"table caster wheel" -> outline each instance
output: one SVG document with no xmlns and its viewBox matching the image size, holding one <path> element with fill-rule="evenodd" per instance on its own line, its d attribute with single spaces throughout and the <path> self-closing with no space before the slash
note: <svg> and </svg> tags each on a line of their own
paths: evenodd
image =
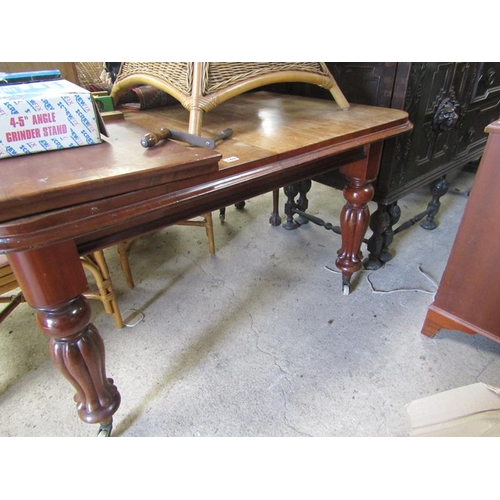
<svg viewBox="0 0 500 500">
<path fill-rule="evenodd" d="M 111 422 L 109 425 L 101 425 L 98 432 L 97 437 L 110 437 L 112 430 L 112 428 L 113 426 Z"/>
<path fill-rule="evenodd" d="M 350 283 L 350 276 L 343 276 L 342 281 L 342 287 L 343 295 L 349 295 L 350 291 L 351 284 Z"/>
</svg>

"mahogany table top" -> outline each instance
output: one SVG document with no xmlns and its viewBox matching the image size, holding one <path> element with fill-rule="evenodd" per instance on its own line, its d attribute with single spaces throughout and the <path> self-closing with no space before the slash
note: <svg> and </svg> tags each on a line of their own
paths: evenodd
<svg viewBox="0 0 500 500">
<path fill-rule="evenodd" d="M 232 137 L 216 145 L 216 150 L 188 147 L 169 140 L 147 150 L 139 143 L 146 131 L 153 131 L 161 127 L 187 131 L 188 112 L 180 106 L 126 113 L 125 119 L 107 124 L 109 136 L 101 144 L 0 160 L 0 251 L 13 251 L 39 245 L 60 225 L 58 238 L 76 238 L 81 233 L 96 231 L 100 224 L 111 224 L 119 207 L 125 220 L 127 205 L 140 201 L 145 204 L 136 210 L 153 210 L 155 197 L 196 188 L 198 196 L 200 186 L 207 185 L 207 190 L 213 190 L 224 180 L 226 191 L 245 193 L 244 183 L 253 179 L 262 183 L 262 189 L 253 191 L 255 195 L 279 187 L 280 179 L 287 183 L 286 169 L 301 169 L 301 177 L 308 177 L 308 167 L 315 174 L 314 166 L 320 158 L 327 159 L 411 129 L 407 113 L 398 110 L 353 104 L 349 110 L 341 110 L 334 101 L 329 101 L 261 92 L 245 94 L 223 103 L 204 116 L 202 136 L 212 137 L 229 126 L 233 131 Z M 198 210 L 218 209 L 214 199 Z M 99 216 L 109 211 L 107 220 Z"/>
</svg>

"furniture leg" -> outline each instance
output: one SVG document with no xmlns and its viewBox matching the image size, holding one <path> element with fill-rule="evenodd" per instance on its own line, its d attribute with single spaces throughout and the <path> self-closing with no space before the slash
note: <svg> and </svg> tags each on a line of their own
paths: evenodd
<svg viewBox="0 0 500 500">
<path fill-rule="evenodd" d="M 287 196 L 287 201 L 285 205 L 285 212 L 287 216 L 287 222 L 283 226 L 285 229 L 292 230 L 297 228 L 301 225 L 306 224 L 310 221 L 305 217 L 299 214 L 295 222 L 293 218 L 296 209 L 305 212 L 308 207 L 308 203 L 307 194 L 311 188 L 313 182 L 309 179 L 292 185 L 285 186 L 284 191 Z M 274 191 L 273 194 L 273 202 L 277 203 L 277 199 L 278 193 L 274 199 Z M 295 202 L 295 197 L 299 195 L 297 202 Z M 277 212 L 276 206 L 275 211 Z"/>
<path fill-rule="evenodd" d="M 24 298 L 22 292 L 20 292 L 14 296 L 9 297 L 5 300 L 0 299 L 0 303 L 5 303 L 9 304 L 0 312 L 0 323 L 2 323 L 13 311 L 18 305 L 24 302 Z"/>
<path fill-rule="evenodd" d="M 128 288 L 133 289 L 135 285 L 132 272 L 130 265 L 129 258 L 130 250 L 133 244 L 137 240 L 133 239 L 134 240 L 119 242 L 117 245 L 117 249 L 119 256 L 120 266 L 124 274 Z"/>
<path fill-rule="evenodd" d="M 272 226 L 276 227 L 280 225 L 281 225 L 282 220 L 279 214 L 279 189 L 275 189 L 274 191 L 273 189 L 273 209 L 269 222 Z"/>
<path fill-rule="evenodd" d="M 88 292 L 84 295 L 88 298 L 100 300 L 103 305 L 105 312 L 113 316 L 116 328 L 123 328 L 124 324 L 116 298 L 109 271 L 103 250 L 99 250 L 81 258 L 82 266 L 86 269 L 93 275 L 99 293 L 95 294 Z"/>
<path fill-rule="evenodd" d="M 401 212 L 399 207 L 396 202 L 388 205 L 379 204 L 376 212 L 370 218 L 370 228 L 372 231 L 372 235 L 368 241 L 367 248 L 370 253 L 363 263 L 365 269 L 370 270 L 377 270 L 392 259 L 389 249 L 394 237 L 394 231 L 393 226 L 399 221 Z"/>
<path fill-rule="evenodd" d="M 342 241 L 342 245 L 338 253 L 336 264 L 341 271 L 343 279 L 342 283 L 344 296 L 350 293 L 350 282 L 352 274 L 360 269 L 362 265 L 362 258 L 361 245 L 369 223 L 369 212 L 367 204 L 372 198 L 374 194 L 374 189 L 372 185 L 361 179 L 350 178 L 348 186 L 344 190 L 344 196 L 347 201 L 341 212 L 340 221 Z"/>
<path fill-rule="evenodd" d="M 99 423 L 108 435 L 113 415 L 120 405 L 120 395 L 112 379 L 106 377 L 104 344 L 98 331 L 91 322 L 91 309 L 87 300 L 83 295 L 87 288 L 87 282 L 74 242 L 64 242 L 49 247 L 12 253 L 8 255 L 9 262 L 20 285 L 27 303 L 37 311 L 37 325 L 50 340 L 50 349 L 53 363 L 76 390 L 75 400 L 79 417 L 86 423 Z"/>
<path fill-rule="evenodd" d="M 457 317 L 438 308 L 433 304 L 430 305 L 422 328 L 421 333 L 430 338 L 434 337 L 441 329 L 455 330 L 459 330 L 465 333 L 473 335 L 478 333 L 471 325 L 467 325 Z"/>
<path fill-rule="evenodd" d="M 210 254 L 215 254 L 215 246 L 213 226 L 212 213 L 208 212 L 202 215 L 203 219 L 202 221 L 194 220 L 188 220 L 177 223 L 177 225 L 188 226 L 205 227 L 208 241 L 209 249 Z"/>
<path fill-rule="evenodd" d="M 219 218 L 222 224 L 223 222 L 224 224 L 226 212 L 226 207 L 223 207 L 219 209 Z M 246 201 L 242 201 L 235 204 L 234 205 L 237 210 L 242 210 L 245 206 L 246 205 Z"/>
<path fill-rule="evenodd" d="M 420 225 L 423 228 L 427 230 L 432 230 L 437 228 L 437 225 L 434 219 L 438 212 L 440 208 L 440 198 L 445 195 L 448 190 L 449 186 L 445 175 L 431 184 L 430 189 L 432 196 L 432 198 L 428 205 L 427 209 L 428 213 L 426 219 L 421 222 Z"/>
<path fill-rule="evenodd" d="M 376 270 L 382 267 L 383 264 L 380 258 L 384 244 L 384 235 L 390 224 L 390 217 L 387 211 L 387 206 L 379 203 L 377 211 L 374 212 L 370 218 L 369 226 L 372 231 L 372 236 L 368 239 L 367 248 L 369 255 L 363 262 L 364 268 L 368 270 Z"/>
<path fill-rule="evenodd" d="M 394 229 L 394 225 L 398 223 L 400 219 L 401 215 L 401 210 L 399 206 L 397 200 L 396 202 L 389 204 L 387 208 L 387 211 L 389 215 L 389 227 L 385 231 L 383 235 L 383 243 L 381 252 L 380 257 L 381 262 L 385 264 L 392 259 L 392 255 L 389 251 L 389 247 L 392 243 L 396 232 Z"/>
<path fill-rule="evenodd" d="M 341 212 L 340 223 L 342 244 L 337 253 L 336 266 L 342 271 L 342 280 L 343 294 L 346 295 L 350 293 L 351 280 L 352 274 L 362 268 L 362 258 L 361 245 L 368 227 L 370 216 L 368 206 L 374 195 L 374 189 L 372 182 L 376 179 L 381 152 L 381 143 L 375 143 L 365 149 L 366 159 L 355 162 L 341 168 L 341 172 L 346 176 L 347 184 L 343 191 L 346 202 Z"/>
<path fill-rule="evenodd" d="M 308 203 L 307 194 L 310 190 L 313 182 L 309 179 L 301 182 L 298 187 L 299 191 L 299 198 L 297 202 L 297 208 L 305 213 L 308 207 Z M 297 224 L 302 225 L 306 224 L 310 221 L 306 217 L 299 215 L 297 218 Z"/>
<path fill-rule="evenodd" d="M 285 204 L 285 213 L 287 217 L 287 221 L 283 225 L 282 227 L 288 230 L 293 230 L 298 228 L 299 226 L 293 219 L 294 214 L 293 209 L 295 206 L 295 198 L 299 192 L 299 188 L 298 184 L 294 184 L 285 187 L 284 190 L 287 200 Z"/>
</svg>

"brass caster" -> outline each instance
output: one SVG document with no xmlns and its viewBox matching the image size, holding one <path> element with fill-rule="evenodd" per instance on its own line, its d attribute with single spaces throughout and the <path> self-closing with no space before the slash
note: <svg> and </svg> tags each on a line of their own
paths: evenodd
<svg viewBox="0 0 500 500">
<path fill-rule="evenodd" d="M 342 287 L 343 295 L 349 295 L 350 293 L 350 286 L 351 288 L 350 280 L 350 276 L 343 276 L 342 279 Z"/>
<path fill-rule="evenodd" d="M 112 422 L 108 425 L 101 425 L 98 432 L 97 437 L 110 437 L 112 430 L 113 427 Z"/>
</svg>

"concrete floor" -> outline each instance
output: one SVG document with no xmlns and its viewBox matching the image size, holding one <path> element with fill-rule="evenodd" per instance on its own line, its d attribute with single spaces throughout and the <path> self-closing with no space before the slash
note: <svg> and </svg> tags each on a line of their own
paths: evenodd
<svg viewBox="0 0 500 500">
<path fill-rule="evenodd" d="M 122 310 L 140 310 L 146 317 L 134 327 L 117 330 L 98 302 L 93 304 L 94 320 L 105 342 L 108 376 L 114 378 L 123 398 L 114 420 L 113 436 L 320 436 L 396 437 L 410 435 L 410 424 L 405 406 L 413 400 L 479 381 L 496 386 L 500 385 L 500 344 L 479 336 L 443 330 L 432 340 L 420 334 L 425 315 L 444 269 L 473 180 L 473 173 L 464 170 L 452 180 L 449 193 L 443 198 L 436 231 L 425 231 L 417 225 L 397 236 L 391 248 L 396 257 L 377 272 L 361 271 L 354 279 L 354 289 L 349 296 L 342 296 L 340 275 L 335 272 L 335 252 L 340 244 L 340 236 L 310 223 L 293 232 L 270 226 L 271 194 L 248 200 L 243 211 L 229 207 L 224 225 L 214 216 L 217 254 L 210 257 L 203 228 L 175 226 L 139 239 L 130 258 L 137 286 L 132 290 L 127 289 L 114 248 L 105 251 Z M 0 327 L 0 436 L 96 436 L 98 427 L 82 423 L 76 415 L 72 388 L 52 365 L 45 337 L 35 329 L 33 312 L 23 304 Z M 314 183 L 308 211 L 337 225 L 343 198 L 340 192 Z M 401 200 L 402 222 L 425 209 L 430 197 L 425 187 Z"/>
</svg>

